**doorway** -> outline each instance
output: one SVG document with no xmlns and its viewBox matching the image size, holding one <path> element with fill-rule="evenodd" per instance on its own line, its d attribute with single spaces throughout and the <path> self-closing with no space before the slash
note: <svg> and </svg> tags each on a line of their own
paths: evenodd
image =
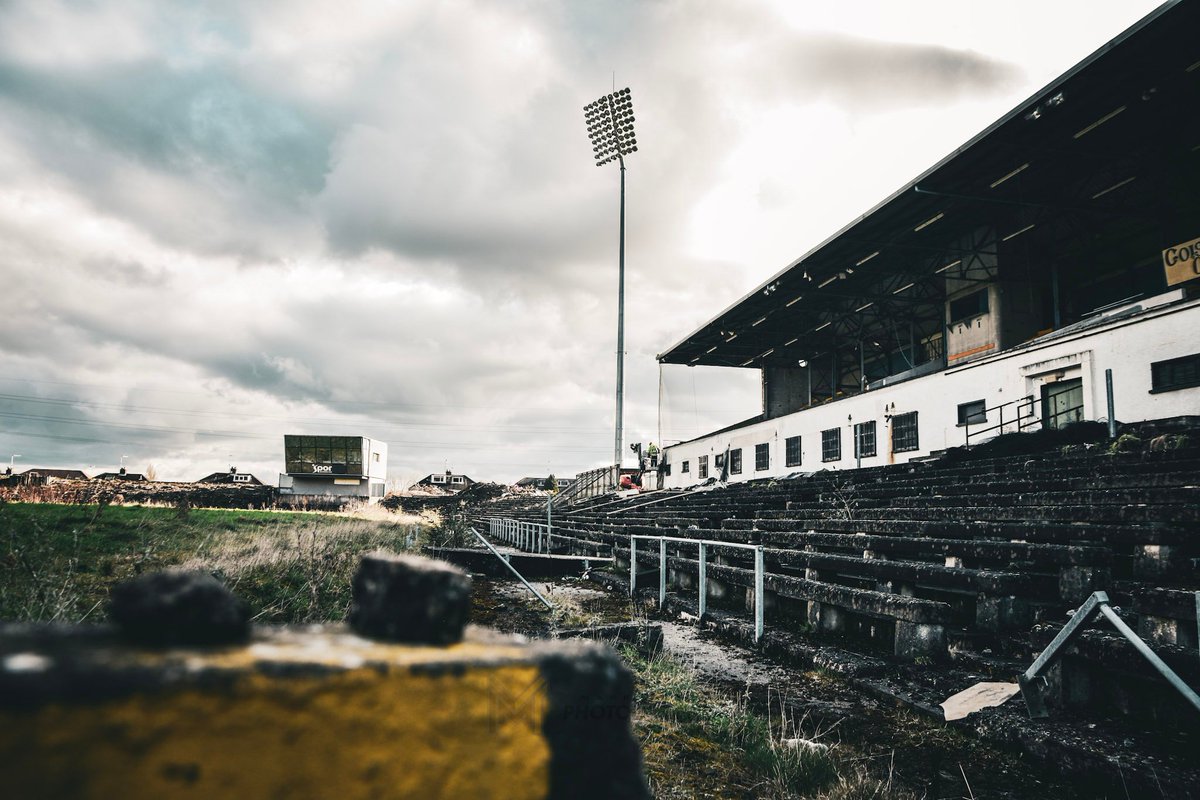
<svg viewBox="0 0 1200 800">
<path fill-rule="evenodd" d="M 1043 428 L 1061 428 L 1084 419 L 1084 410 L 1082 378 L 1070 379 L 1041 385 L 1041 412 Z"/>
</svg>

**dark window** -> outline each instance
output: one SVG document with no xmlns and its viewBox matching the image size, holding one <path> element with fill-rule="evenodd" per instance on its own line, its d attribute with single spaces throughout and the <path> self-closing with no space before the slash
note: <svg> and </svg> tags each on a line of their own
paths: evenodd
<svg viewBox="0 0 1200 800">
<path fill-rule="evenodd" d="M 984 313 L 988 312 L 988 289 L 981 290 L 957 299 L 950 302 L 950 324 Z"/>
<path fill-rule="evenodd" d="M 690 473 L 690 460 L 683 460 L 681 466 L 681 474 L 686 474 Z"/>
<path fill-rule="evenodd" d="M 670 462 L 667 462 L 662 465 L 664 476 L 670 477 L 672 473 L 672 466 Z M 563 482 L 561 485 L 565 488 L 571 484 L 567 482 Z"/>
<path fill-rule="evenodd" d="M 770 466 L 769 442 L 755 445 L 755 467 L 756 471 L 761 471 L 768 470 Z"/>
<path fill-rule="evenodd" d="M 801 436 L 793 436 L 785 439 L 785 453 L 786 467 L 799 466 L 801 463 L 802 450 L 801 452 Z"/>
<path fill-rule="evenodd" d="M 702 480 L 708 478 L 708 456 L 700 456 L 697 460 L 697 470 L 698 478 Z"/>
<path fill-rule="evenodd" d="M 987 418 L 986 413 L 986 406 L 984 400 L 977 400 L 957 405 L 959 425 L 970 424 L 975 424 L 986 422 Z"/>
<path fill-rule="evenodd" d="M 1152 363 L 1152 392 L 1164 392 L 1200 386 L 1200 354 L 1194 354 L 1190 356 Z"/>
<path fill-rule="evenodd" d="M 865 458 L 875 456 L 877 451 L 876 440 L 876 422 L 874 420 L 854 425 L 855 451 L 855 458 Z"/>
<path fill-rule="evenodd" d="M 822 461 L 827 462 L 840 460 L 841 456 L 840 428 L 835 428 L 822 431 Z"/>
<path fill-rule="evenodd" d="M 892 421 L 892 452 L 902 452 L 919 450 L 918 424 L 917 426 L 918 414 L 916 411 L 893 416 Z"/>
<path fill-rule="evenodd" d="M 731 474 L 740 474 L 742 471 L 742 450 L 739 448 L 730 451 L 729 456 L 729 470 Z"/>
</svg>

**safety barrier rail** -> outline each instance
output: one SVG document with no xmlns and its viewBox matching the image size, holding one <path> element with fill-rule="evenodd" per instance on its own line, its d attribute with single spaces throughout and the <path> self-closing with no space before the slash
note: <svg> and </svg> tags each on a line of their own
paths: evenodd
<svg viewBox="0 0 1200 800">
<path fill-rule="evenodd" d="M 667 570 L 667 542 L 698 545 L 698 613 L 702 618 L 707 610 L 707 550 L 709 546 L 750 550 L 754 551 L 755 565 L 754 587 L 755 641 L 761 640 L 764 628 L 764 546 L 705 539 L 695 539 L 680 537 L 630 534 L 630 596 L 636 591 L 637 569 L 636 540 L 657 540 L 659 544 L 659 601 L 660 609 L 665 602 Z"/>
<path fill-rule="evenodd" d="M 619 467 L 614 465 L 603 467 L 580 473 L 576 477 L 575 481 L 570 486 L 554 495 L 550 501 L 552 507 L 560 507 L 564 505 L 581 501 L 596 496 L 604 494 L 616 487 L 619 479 Z"/>
<path fill-rule="evenodd" d="M 965 426 L 965 442 L 969 447 L 972 439 L 994 431 L 999 435 L 1003 435 L 1005 427 L 1015 425 L 1018 432 L 1040 425 L 1059 427 L 1059 418 L 1075 416 L 1068 421 L 1078 421 L 1082 419 L 1083 404 L 1049 413 L 1044 417 L 1038 417 L 1033 410 L 1040 403 L 1047 403 L 1062 395 L 1069 393 L 1072 389 L 1047 394 L 1043 399 L 1028 395 L 991 407 L 984 408 L 979 412 L 984 418 L 976 422 L 966 421 Z M 985 423 L 987 415 L 994 411 L 999 411 L 999 420 L 997 424 L 972 430 L 972 426 L 976 426 Z M 1016 405 L 1013 417 L 1005 420 L 1005 408 Z"/>
</svg>

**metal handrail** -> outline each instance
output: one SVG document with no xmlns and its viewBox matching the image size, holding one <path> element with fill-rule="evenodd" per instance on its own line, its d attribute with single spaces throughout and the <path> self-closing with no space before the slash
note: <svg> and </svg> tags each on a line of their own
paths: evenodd
<svg viewBox="0 0 1200 800">
<path fill-rule="evenodd" d="M 575 481 L 566 489 L 554 495 L 551 500 L 551 507 L 558 507 L 569 500 L 594 487 L 604 478 L 610 478 L 609 485 L 616 485 L 616 480 L 611 478 L 615 472 L 619 472 L 619 467 L 607 466 L 578 474 Z"/>
<path fill-rule="evenodd" d="M 530 552 L 549 555 L 555 539 L 569 542 L 578 541 L 578 537 L 554 532 L 550 525 L 544 523 L 496 517 L 481 518 L 488 523 L 488 533 L 495 538 L 505 542 L 520 550 Z M 596 558 L 607 558 L 597 554 Z M 597 544 L 597 549 L 602 545 Z"/>
<path fill-rule="evenodd" d="M 698 545 L 698 613 L 702 619 L 707 612 L 707 547 L 711 545 L 731 548 L 753 550 L 755 555 L 754 600 L 755 620 L 755 642 L 761 640 L 764 628 L 764 578 L 765 570 L 763 545 L 755 545 L 707 539 L 695 539 L 671 536 L 660 536 L 641 534 L 630 534 L 630 596 L 633 597 L 636 589 L 637 568 L 636 539 L 657 540 L 659 544 L 659 609 L 665 604 L 666 590 L 667 561 L 666 548 L 667 542 Z"/>
<path fill-rule="evenodd" d="M 1028 395 L 983 410 L 985 423 L 987 414 L 993 411 L 1000 411 L 998 423 L 985 428 L 972 431 L 971 426 L 979 423 L 965 422 L 965 444 L 969 446 L 972 438 L 997 430 L 999 435 L 1003 435 L 1004 426 L 1016 423 L 1018 433 L 1049 419 L 1054 419 L 1084 409 L 1082 404 L 1055 413 L 1049 417 L 1042 417 L 1034 414 L 1034 407 L 1044 401 L 1052 400 L 1073 390 L 1074 387 L 1040 397 L 1033 395 Z M 1008 421 L 1004 419 L 1004 408 L 1016 404 L 1016 418 Z"/>
<path fill-rule="evenodd" d="M 1106 592 L 1096 591 L 1073 614 L 1071 618 L 1044 650 L 1017 680 L 1031 717 L 1040 719 L 1049 715 L 1045 704 L 1046 680 L 1042 674 L 1062 653 L 1065 647 L 1082 632 L 1085 626 L 1098 615 L 1103 615 L 1151 666 L 1198 711 L 1200 711 L 1200 695 L 1178 676 L 1120 617 L 1117 609 L 1112 608 Z"/>
<path fill-rule="evenodd" d="M 1020 404 L 1028 402 L 1032 404 L 1033 396 L 1028 395 L 1017 399 L 991 407 L 985 407 L 982 412 L 984 416 L 983 422 L 987 421 L 986 416 L 993 411 L 1000 411 L 998 424 L 981 429 L 972 431 L 971 427 L 974 423 L 968 420 L 965 424 L 965 431 L 966 445 L 970 445 L 972 436 L 976 437 L 995 430 L 999 431 L 998 435 L 1002 435 L 1004 426 L 1012 421 L 1006 423 L 1004 416 L 1004 408 L 1014 404 L 1018 405 L 1016 418 L 1015 420 L 1020 427 L 1021 413 Z M 1030 414 L 1032 414 L 1032 405 L 1030 405 Z"/>
<path fill-rule="evenodd" d="M 554 611 L 554 606 L 532 586 L 510 562 L 506 556 L 495 549 L 488 540 L 473 527 L 470 527 L 471 532 L 503 563 L 525 586 L 539 600 L 550 610 Z"/>
</svg>

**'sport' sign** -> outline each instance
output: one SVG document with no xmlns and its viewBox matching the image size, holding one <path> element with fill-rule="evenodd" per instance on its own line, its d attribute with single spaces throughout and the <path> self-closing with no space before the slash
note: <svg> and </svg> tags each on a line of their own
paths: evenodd
<svg viewBox="0 0 1200 800">
<path fill-rule="evenodd" d="M 1172 286 L 1186 282 L 1200 277 L 1200 237 L 1163 250 L 1163 262 L 1167 285 Z"/>
</svg>

